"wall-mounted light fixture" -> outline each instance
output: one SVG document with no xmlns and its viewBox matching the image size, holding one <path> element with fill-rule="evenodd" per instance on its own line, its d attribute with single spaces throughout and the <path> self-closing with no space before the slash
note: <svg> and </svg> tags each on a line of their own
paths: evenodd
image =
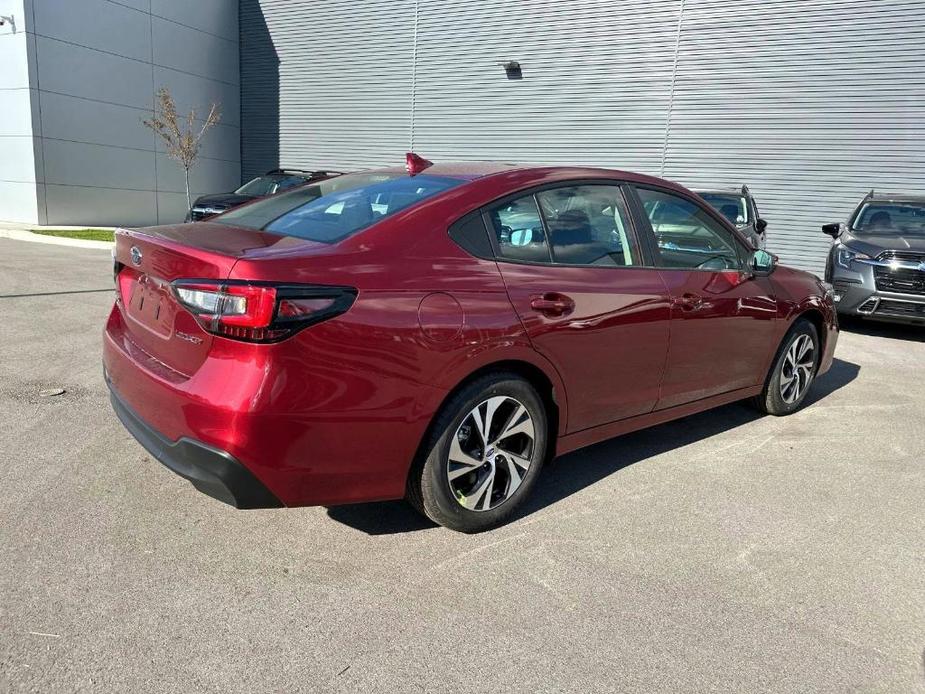
<svg viewBox="0 0 925 694">
<path fill-rule="evenodd" d="M 522 69 L 520 63 L 516 61 L 509 61 L 505 62 L 499 63 L 504 69 L 508 79 L 522 79 Z"/>
<path fill-rule="evenodd" d="M 13 15 L 6 16 L 4 15 L 0 15 L 0 26 L 2 26 L 9 22 L 14 33 L 16 33 L 16 24 Z"/>
</svg>

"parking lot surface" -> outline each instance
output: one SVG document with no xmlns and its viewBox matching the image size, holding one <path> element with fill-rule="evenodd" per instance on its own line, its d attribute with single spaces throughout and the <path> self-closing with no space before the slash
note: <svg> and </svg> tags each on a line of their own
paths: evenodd
<svg viewBox="0 0 925 694">
<path fill-rule="evenodd" d="M 925 329 L 852 325 L 842 332 L 833 371 L 817 383 L 808 408 L 788 418 L 761 417 L 743 405 L 733 405 L 563 456 L 546 470 L 526 511 L 507 527 L 472 537 L 433 527 L 400 502 L 333 508 L 238 511 L 205 496 L 155 461 L 125 432 L 110 409 L 100 365 L 101 330 L 113 298 L 109 252 L 0 240 L 0 689 L 15 691 L 364 691 L 373 692 L 530 691 L 925 691 Z M 48 388 L 65 388 L 64 395 L 41 397 Z"/>
</svg>

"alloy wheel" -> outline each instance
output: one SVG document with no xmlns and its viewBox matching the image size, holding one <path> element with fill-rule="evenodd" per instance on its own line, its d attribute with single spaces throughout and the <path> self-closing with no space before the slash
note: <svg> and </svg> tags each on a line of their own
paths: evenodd
<svg viewBox="0 0 925 694">
<path fill-rule="evenodd" d="M 482 401 L 465 416 L 451 439 L 446 469 L 448 482 L 453 495 L 462 506 L 471 511 L 486 511 L 496 508 L 507 500 L 516 492 L 534 461 L 535 443 L 535 428 L 533 419 L 525 406 L 510 396 L 495 396 Z"/>
<path fill-rule="evenodd" d="M 800 399 L 805 393 L 813 378 L 815 366 L 815 348 L 812 338 L 803 332 L 795 338 L 788 349 L 781 367 L 780 386 L 780 395 L 785 403 L 792 404 Z"/>
</svg>

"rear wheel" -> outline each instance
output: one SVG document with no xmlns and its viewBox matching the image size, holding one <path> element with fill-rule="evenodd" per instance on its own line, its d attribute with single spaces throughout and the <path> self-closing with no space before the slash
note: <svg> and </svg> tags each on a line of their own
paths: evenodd
<svg viewBox="0 0 925 694">
<path fill-rule="evenodd" d="M 820 357 L 820 343 L 818 333 L 814 325 L 809 320 L 799 319 L 787 334 L 782 343 L 767 379 L 763 393 L 755 399 L 755 403 L 759 410 L 777 416 L 791 414 L 801 407 L 816 375 Z"/>
<path fill-rule="evenodd" d="M 547 440 L 547 417 L 542 401 L 532 386 L 518 375 L 504 373 L 494 373 L 481 377 L 464 387 L 448 401 L 438 415 L 419 462 L 409 476 L 407 495 L 412 505 L 437 523 L 461 532 L 478 532 L 504 523 L 529 494 L 537 478 L 545 456 Z"/>
</svg>

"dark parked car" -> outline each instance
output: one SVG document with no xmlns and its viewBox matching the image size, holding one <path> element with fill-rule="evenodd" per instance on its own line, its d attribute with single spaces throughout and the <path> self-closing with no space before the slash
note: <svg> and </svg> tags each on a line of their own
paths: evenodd
<svg viewBox="0 0 925 694">
<path fill-rule="evenodd" d="M 877 194 L 872 190 L 861 202 L 846 223 L 824 224 L 823 231 L 835 239 L 827 260 L 826 278 L 834 287 L 837 310 L 840 314 L 894 322 L 925 323 L 925 196 Z"/>
<path fill-rule="evenodd" d="M 743 233 L 747 237 L 754 247 L 764 249 L 766 245 L 766 234 L 767 222 L 759 216 L 756 203 L 747 186 L 743 185 L 740 189 L 728 189 L 697 191 L 700 196 L 716 209 Z"/>
<path fill-rule="evenodd" d="M 611 437 L 749 397 L 764 413 L 786 415 L 800 408 L 815 378 L 830 368 L 838 334 L 832 298 L 820 279 L 780 265 L 767 251 L 750 249 L 741 233 L 690 191 L 659 178 L 603 169 L 486 164 L 432 165 L 410 156 L 409 167 L 349 174 L 272 196 L 198 224 L 118 231 L 115 252 L 117 297 L 105 328 L 103 360 L 113 406 L 126 427 L 152 455 L 202 491 L 238 507 L 327 505 L 405 497 L 431 519 L 456 530 L 477 531 L 505 522 L 528 495 L 546 459 Z"/>
<path fill-rule="evenodd" d="M 324 171 L 307 171 L 287 169 L 276 169 L 251 180 L 233 192 L 205 195 L 196 199 L 186 217 L 185 221 L 200 221 L 233 208 L 246 202 L 278 193 L 296 186 L 338 175 L 340 173 Z"/>
</svg>

